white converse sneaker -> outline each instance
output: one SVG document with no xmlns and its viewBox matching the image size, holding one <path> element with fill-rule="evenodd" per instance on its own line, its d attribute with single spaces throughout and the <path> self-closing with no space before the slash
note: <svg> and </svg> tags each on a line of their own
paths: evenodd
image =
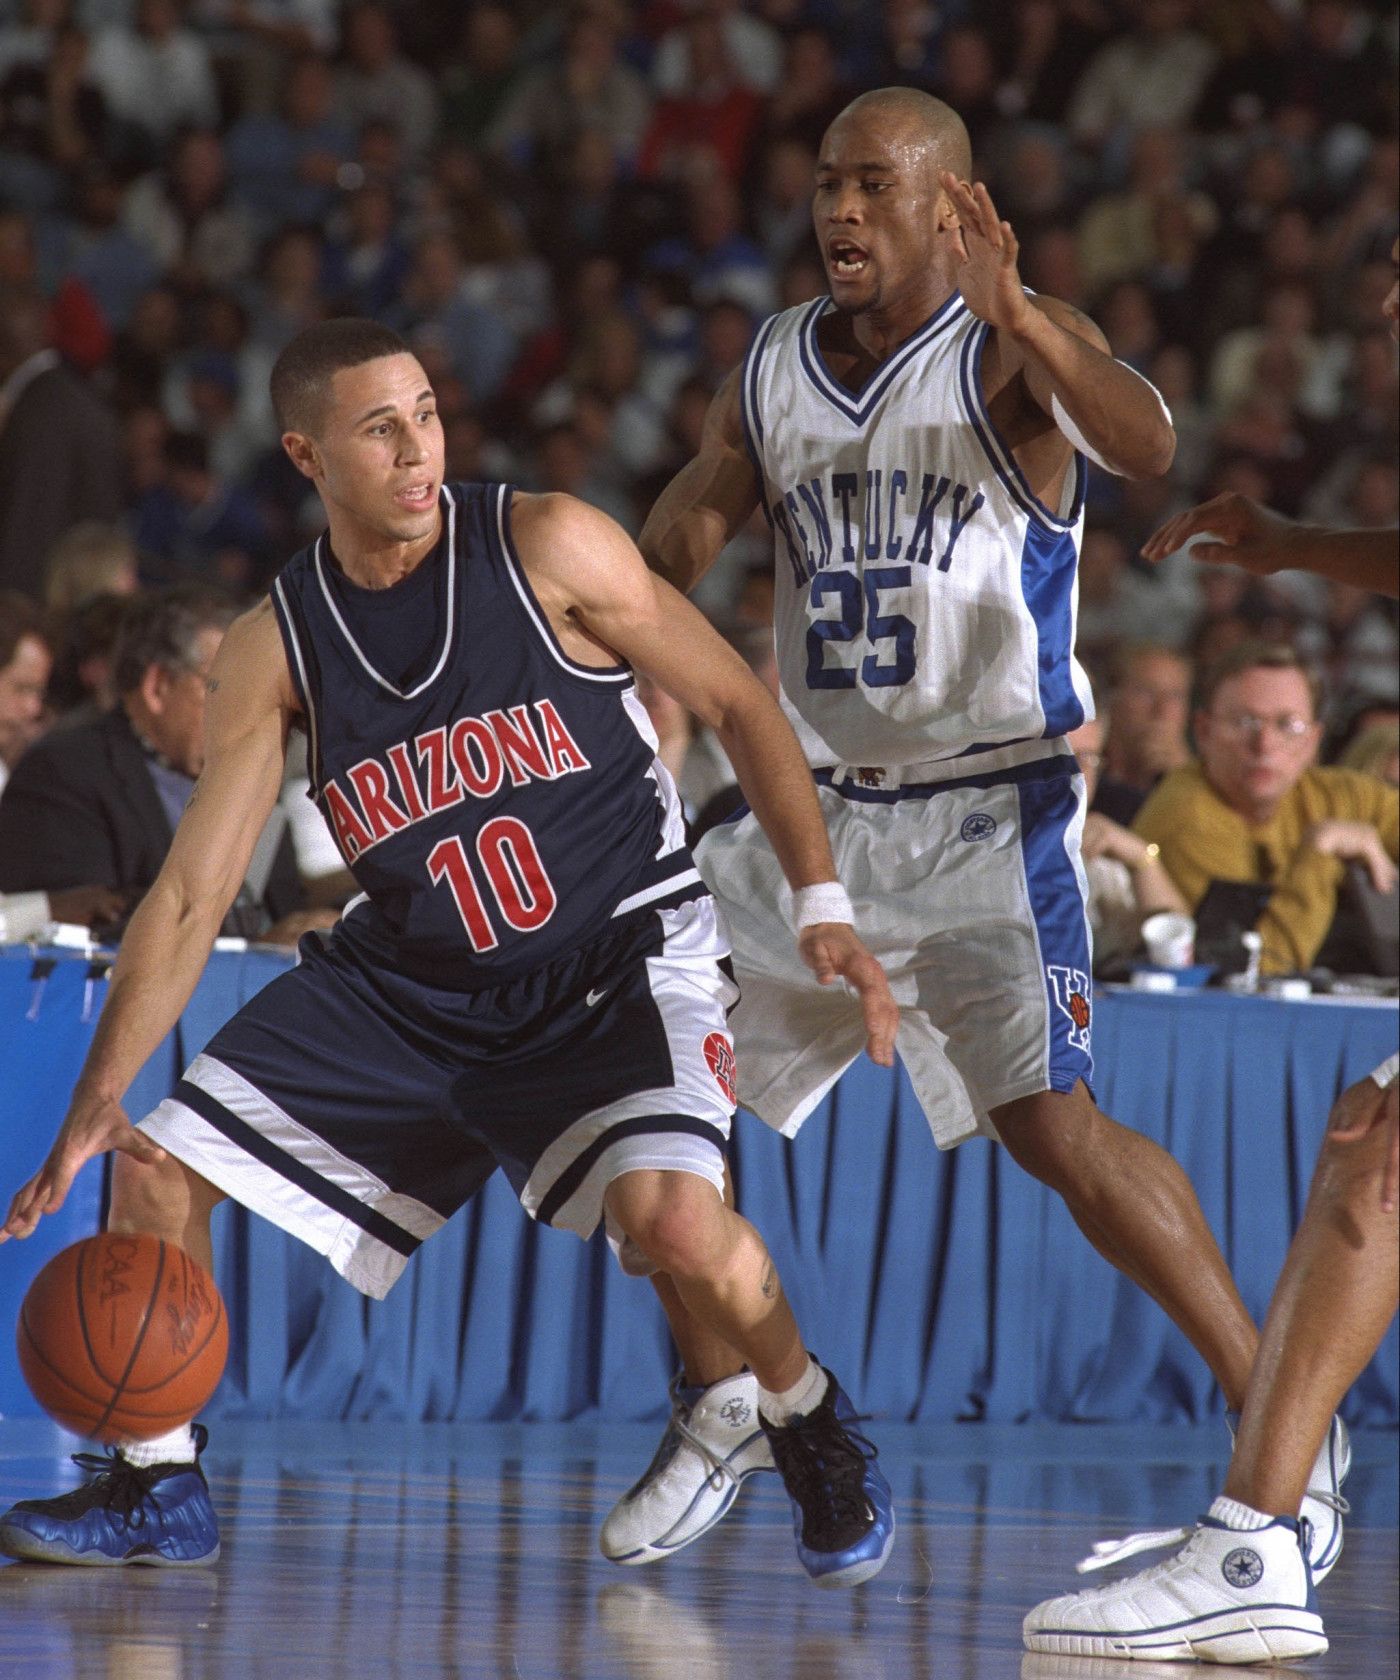
<svg viewBox="0 0 1400 1680">
<path fill-rule="evenodd" d="M 759 1421 L 756 1377 L 748 1370 L 706 1388 L 691 1405 L 682 1400 L 679 1377 L 671 1384 L 672 1415 L 656 1453 L 646 1472 L 616 1504 L 602 1525 L 598 1544 L 605 1557 L 619 1564 L 639 1564 L 662 1558 L 698 1539 L 725 1515 L 747 1475 L 775 1468 L 769 1444 Z"/>
<path fill-rule="evenodd" d="M 1280 1517 L 1259 1528 L 1235 1527 L 1247 1514 L 1246 1508 L 1222 1497 L 1195 1529 L 1133 1536 L 1119 1543 L 1101 1543 L 1080 1570 L 1107 1566 L 1137 1552 L 1185 1539 L 1187 1543 L 1170 1560 L 1114 1584 L 1045 1601 L 1024 1618 L 1023 1639 L 1029 1650 L 1063 1655 L 1246 1664 L 1317 1655 L 1329 1649 L 1313 1593 L 1300 1523 Z"/>
<path fill-rule="evenodd" d="M 1308 1489 L 1299 1513 L 1310 1525 L 1308 1552 L 1313 1584 L 1318 1585 L 1330 1573 L 1340 1557 L 1343 1545 L 1344 1518 L 1351 1508 L 1340 1491 L 1351 1466 L 1352 1453 L 1348 1432 L 1339 1415 L 1334 1414 L 1328 1433 L 1320 1449 L 1309 1477 Z M 1233 1439 L 1238 1427 L 1238 1413 L 1226 1413 L 1226 1420 Z"/>
</svg>

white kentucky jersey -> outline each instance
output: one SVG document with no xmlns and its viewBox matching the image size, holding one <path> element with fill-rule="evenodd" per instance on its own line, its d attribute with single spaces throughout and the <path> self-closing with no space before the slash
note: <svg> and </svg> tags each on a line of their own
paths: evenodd
<svg viewBox="0 0 1400 1680">
<path fill-rule="evenodd" d="M 818 343 L 818 321 L 833 305 L 827 298 L 778 314 L 761 328 L 743 366 L 743 418 L 775 543 L 775 638 L 785 706 L 813 767 L 844 765 L 919 769 L 919 780 L 938 780 L 1004 765 L 1066 749 L 1052 744 L 1093 714 L 1088 681 L 1073 656 L 1086 463 L 1076 453 L 1058 510 L 1039 502 L 989 417 L 981 390 L 980 361 L 989 330 L 955 293 L 854 392 L 830 374 Z"/>
</svg>

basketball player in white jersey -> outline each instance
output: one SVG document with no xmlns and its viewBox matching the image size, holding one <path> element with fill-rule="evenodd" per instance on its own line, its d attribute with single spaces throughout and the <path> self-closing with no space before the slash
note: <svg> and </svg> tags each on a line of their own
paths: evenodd
<svg viewBox="0 0 1400 1680">
<path fill-rule="evenodd" d="M 1086 454 L 1119 476 L 1153 477 L 1170 467 L 1176 439 L 1154 387 L 1111 357 L 1098 327 L 1067 304 L 1023 290 L 1014 235 L 972 174 L 967 131 L 952 108 L 915 89 L 886 89 L 859 97 L 833 122 L 820 152 L 813 211 L 831 296 L 772 317 L 711 405 L 700 453 L 660 496 L 640 539 L 650 566 L 687 591 L 760 505 L 775 538 L 775 643 L 785 706 L 813 767 L 844 887 L 823 914 L 851 919 L 885 967 L 902 1014 L 897 1046 L 941 1148 L 978 1134 L 998 1138 L 1022 1167 L 1061 1193 L 1089 1242 L 1162 1305 L 1206 1359 L 1232 1409 L 1240 1407 L 1258 1339 L 1183 1171 L 1158 1145 L 1103 1116 L 1090 1096 L 1090 953 L 1080 852 L 1083 784 L 1065 736 L 1089 715 L 1090 689 L 1072 655 Z M 859 1052 L 862 1026 L 852 999 L 821 993 L 785 951 L 787 887 L 758 826 L 749 815 L 707 834 L 696 859 L 728 917 L 742 1000 L 733 1016 L 741 1102 L 790 1138 Z M 736 1354 L 699 1329 L 663 1276 L 655 1280 L 684 1360 L 671 1426 L 652 1465 L 604 1522 L 601 1549 L 616 1562 L 645 1562 L 689 1543 L 719 1518 L 765 1452 L 751 1425 L 753 1382 Z"/>
</svg>

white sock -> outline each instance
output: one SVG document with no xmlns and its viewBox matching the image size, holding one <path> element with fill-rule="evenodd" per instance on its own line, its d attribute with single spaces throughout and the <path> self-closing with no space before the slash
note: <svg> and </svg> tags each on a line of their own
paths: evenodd
<svg viewBox="0 0 1400 1680">
<path fill-rule="evenodd" d="M 118 1448 L 123 1458 L 133 1465 L 144 1468 L 163 1463 L 194 1463 L 197 1454 L 191 1425 L 187 1423 L 159 1437 L 142 1440 L 125 1440 L 118 1443 Z"/>
<path fill-rule="evenodd" d="M 808 1415 L 819 1406 L 827 1391 L 828 1383 L 827 1374 L 814 1359 L 810 1359 L 807 1371 L 794 1385 L 779 1393 L 765 1390 L 760 1383 L 758 1390 L 758 1401 L 761 1414 L 771 1424 L 778 1426 L 786 1425 L 794 1418 Z"/>
<path fill-rule="evenodd" d="M 1275 1517 L 1261 1513 L 1243 1503 L 1220 1495 L 1212 1502 L 1209 1512 L 1210 1517 L 1233 1530 L 1248 1531 L 1266 1528 L 1276 1521 Z"/>
</svg>

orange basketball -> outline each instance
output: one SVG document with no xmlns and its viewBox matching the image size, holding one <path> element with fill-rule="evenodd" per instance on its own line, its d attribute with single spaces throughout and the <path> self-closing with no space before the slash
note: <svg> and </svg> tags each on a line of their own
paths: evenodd
<svg viewBox="0 0 1400 1680">
<path fill-rule="evenodd" d="M 19 1363 L 28 1386 L 47 1413 L 68 1430 L 102 1441 L 156 1437 L 191 1419 L 210 1398 L 222 1374 L 227 1354 L 228 1322 L 222 1299 L 211 1276 L 179 1248 L 152 1236 L 105 1233 L 70 1246 L 46 1263 L 26 1293 L 16 1331 Z"/>
</svg>

